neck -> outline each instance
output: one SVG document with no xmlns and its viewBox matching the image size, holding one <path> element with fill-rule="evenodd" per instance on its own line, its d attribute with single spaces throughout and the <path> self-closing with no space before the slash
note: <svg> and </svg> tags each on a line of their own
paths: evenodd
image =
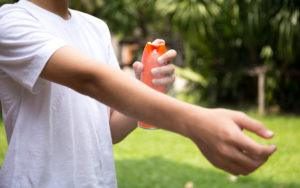
<svg viewBox="0 0 300 188">
<path fill-rule="evenodd" d="M 45 9 L 58 15 L 64 19 L 69 19 L 70 15 L 68 10 L 69 4 L 69 0 L 31 0 L 31 2 Z"/>
</svg>

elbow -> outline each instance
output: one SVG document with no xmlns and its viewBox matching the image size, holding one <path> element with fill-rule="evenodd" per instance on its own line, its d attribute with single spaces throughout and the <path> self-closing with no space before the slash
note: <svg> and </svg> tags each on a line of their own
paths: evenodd
<svg viewBox="0 0 300 188">
<path fill-rule="evenodd" d="M 124 141 L 124 139 L 127 135 L 126 136 L 122 135 L 123 136 L 119 135 L 116 135 L 112 133 L 111 134 L 112 142 L 113 144 L 117 144 L 121 142 L 123 139 Z"/>
<path fill-rule="evenodd" d="M 113 145 L 120 143 L 123 139 L 113 139 L 112 137 L 112 141 Z"/>
</svg>

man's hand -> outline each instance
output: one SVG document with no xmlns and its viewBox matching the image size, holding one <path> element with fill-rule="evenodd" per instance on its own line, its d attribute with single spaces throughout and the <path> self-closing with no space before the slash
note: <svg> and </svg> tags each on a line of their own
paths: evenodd
<svg viewBox="0 0 300 188">
<path fill-rule="evenodd" d="M 268 158 L 276 149 L 275 145 L 268 146 L 259 144 L 243 133 L 243 129 L 253 132 L 259 136 L 267 139 L 272 137 L 273 133 L 265 128 L 262 124 L 241 112 L 223 109 L 206 109 L 195 109 L 195 114 L 191 110 L 189 113 L 194 114 L 192 118 L 194 122 L 190 122 L 187 136 L 192 139 L 209 161 L 215 166 L 235 175 L 246 175 L 254 171 L 265 162 L 266 162 Z M 195 119 L 197 119 L 202 123 L 195 124 Z M 198 115 L 204 110 L 203 116 Z"/>
<path fill-rule="evenodd" d="M 154 76 L 153 83 L 155 85 L 159 85 L 164 86 L 167 88 L 173 84 L 175 80 L 175 70 L 174 65 L 170 63 L 173 59 L 175 59 L 177 54 L 175 50 L 171 49 L 158 58 L 158 61 L 162 66 L 154 68 L 152 70 L 153 78 Z M 141 74 L 143 70 L 143 65 L 141 62 L 137 61 L 132 65 L 137 79 L 140 79 Z M 157 39 L 153 41 L 153 44 L 158 44 L 163 42 L 165 41 L 161 39 Z"/>
</svg>

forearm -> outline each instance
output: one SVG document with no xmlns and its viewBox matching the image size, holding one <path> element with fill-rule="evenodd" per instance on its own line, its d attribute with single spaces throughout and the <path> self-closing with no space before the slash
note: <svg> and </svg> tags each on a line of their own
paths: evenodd
<svg viewBox="0 0 300 188">
<path fill-rule="evenodd" d="M 112 110 L 110 118 L 110 126 L 113 143 L 115 144 L 121 141 L 130 133 L 136 128 L 137 124 L 137 120 L 129 117 L 115 110 Z"/>
<path fill-rule="evenodd" d="M 184 104 L 172 98 L 158 92 L 146 86 L 142 83 L 128 76 L 120 70 L 114 70 L 104 65 L 96 65 L 98 66 L 92 69 L 94 76 L 92 80 L 89 80 L 89 84 L 84 84 L 87 86 L 81 92 L 86 94 L 114 108 L 127 116 L 147 122 L 161 128 L 179 133 L 184 134 L 185 129 L 182 123 L 179 123 L 182 119 L 176 119 L 179 114 L 183 112 Z"/>
</svg>

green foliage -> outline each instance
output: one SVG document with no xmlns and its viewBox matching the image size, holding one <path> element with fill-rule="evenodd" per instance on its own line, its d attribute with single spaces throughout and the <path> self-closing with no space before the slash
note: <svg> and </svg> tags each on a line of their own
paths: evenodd
<svg viewBox="0 0 300 188">
<path fill-rule="evenodd" d="M 267 65 L 272 69 L 268 74 L 268 79 L 267 83 L 274 82 L 271 86 L 267 86 L 268 103 L 280 103 L 280 99 L 273 95 L 276 91 L 282 91 L 282 85 L 278 85 L 285 75 L 282 69 L 290 69 L 292 65 L 296 64 L 299 46 L 299 26 L 299 4 L 295 1 L 265 1 L 261 0 L 245 1 L 230 0 L 226 1 L 217 0 L 213 1 L 193 1 L 167 0 L 161 9 L 167 14 L 172 15 L 173 26 L 177 28 L 184 38 L 187 43 L 185 50 L 187 55 L 187 62 L 193 70 L 200 73 L 205 76 L 209 83 L 208 87 L 204 91 L 206 99 L 213 103 L 225 102 L 230 103 L 247 102 L 250 98 L 250 102 L 254 102 L 256 91 L 254 88 L 256 87 L 255 79 L 246 75 L 246 72 L 253 67 L 261 65 Z M 298 95 L 297 91 L 292 93 L 294 97 Z"/>
<path fill-rule="evenodd" d="M 7 3 L 13 3 L 18 1 L 16 0 L 0 0 L 0 6 Z"/>
<path fill-rule="evenodd" d="M 299 88 L 295 85 L 299 80 L 300 65 L 296 65 L 299 58 L 300 31 L 299 27 L 299 2 L 295 0 L 277 0 L 273 1 L 267 0 L 195 0 L 169 0 L 159 1 L 139 0 L 141 1 L 125 0 L 111 1 L 107 0 L 89 1 L 72 1 L 81 3 L 80 7 L 93 14 L 106 20 L 113 32 L 119 35 L 121 39 L 133 38 L 145 41 L 158 36 L 168 40 L 172 39 L 183 42 L 185 62 L 187 66 L 204 77 L 208 82 L 206 88 L 199 84 L 193 84 L 192 90 L 200 92 L 198 101 L 206 100 L 211 104 L 227 103 L 231 104 L 252 103 L 256 102 L 256 78 L 247 75 L 248 70 L 261 65 L 266 65 L 270 68 L 267 79 L 266 97 L 268 104 L 277 104 L 286 109 L 299 109 L 300 102 L 289 103 L 286 98 L 299 96 Z"/>
<path fill-rule="evenodd" d="M 157 30 L 161 33 L 164 27 L 164 24 L 168 24 L 165 22 L 161 23 L 161 14 L 156 10 L 156 6 L 157 0 L 143 0 L 139 1 L 131 0 L 124 0 L 112 1 L 108 0 L 88 1 L 80 0 L 82 1 L 72 1 L 72 7 L 76 8 L 80 8 L 90 13 L 107 21 L 110 28 L 115 34 L 119 34 L 122 39 L 127 37 L 131 38 L 133 37 L 145 40 L 149 36 L 154 34 Z"/>
</svg>

